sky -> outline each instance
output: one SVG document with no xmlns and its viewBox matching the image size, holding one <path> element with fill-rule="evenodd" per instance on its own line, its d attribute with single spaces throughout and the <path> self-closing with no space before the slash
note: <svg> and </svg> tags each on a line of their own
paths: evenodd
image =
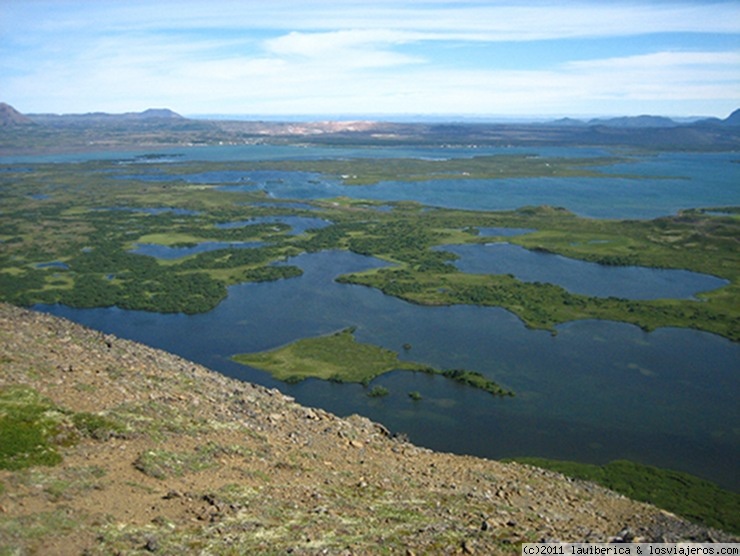
<svg viewBox="0 0 740 556">
<path fill-rule="evenodd" d="M 166 107 L 184 115 L 291 115 L 324 116 L 400 115 L 505 117 L 654 115 L 724 117 L 740 106 L 740 0 L 609 0 L 459 0 L 0 0 L 0 99 L 24 113 L 127 112 Z"/>
</svg>

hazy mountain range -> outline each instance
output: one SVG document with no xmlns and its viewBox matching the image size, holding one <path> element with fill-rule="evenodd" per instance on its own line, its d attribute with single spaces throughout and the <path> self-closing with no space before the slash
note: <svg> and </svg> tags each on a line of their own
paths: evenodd
<svg viewBox="0 0 740 556">
<path fill-rule="evenodd" d="M 410 116 L 406 122 L 398 116 L 388 119 L 331 117 L 321 120 L 256 116 L 250 120 L 241 116 L 210 118 L 187 118 L 167 108 L 151 108 L 143 111 L 114 114 L 99 112 L 80 114 L 23 114 L 7 104 L 0 102 L 0 155 L 85 148 L 95 144 L 107 149 L 125 146 L 209 145 L 298 140 L 303 142 L 349 144 L 466 144 L 508 146 L 562 145 L 621 146 L 657 150 L 740 150 L 740 108 L 726 118 L 676 119 L 650 115 L 589 119 L 564 118 L 537 122 L 505 121 L 497 122 L 467 117 L 451 118 Z"/>
</svg>

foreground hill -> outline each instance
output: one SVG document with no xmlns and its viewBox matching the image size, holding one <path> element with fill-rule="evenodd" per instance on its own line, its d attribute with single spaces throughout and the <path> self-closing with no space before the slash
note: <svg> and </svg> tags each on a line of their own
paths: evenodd
<svg viewBox="0 0 740 556">
<path fill-rule="evenodd" d="M 701 540 L 731 540 L 726 535 L 694 526 L 651 506 L 630 500 L 604 489 L 532 467 L 432 452 L 394 437 L 383 427 L 359 416 L 340 418 L 324 411 L 301 406 L 277 391 L 233 380 L 167 353 L 81 327 L 65 320 L 0 304 L 0 425 L 0 497 L 0 553 L 17 554 L 199 554 L 383 554 L 518 553 L 520 541 L 606 541 L 620 534 L 650 541 Z M 37 438 L 23 457 L 9 447 Z"/>
</svg>

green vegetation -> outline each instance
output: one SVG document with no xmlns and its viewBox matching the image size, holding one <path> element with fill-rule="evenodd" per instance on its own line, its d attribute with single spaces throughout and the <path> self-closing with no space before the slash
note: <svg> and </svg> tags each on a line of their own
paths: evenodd
<svg viewBox="0 0 740 556">
<path fill-rule="evenodd" d="M 56 409 L 50 401 L 43 398 L 36 392 L 26 388 L 17 387 L 0 390 L 0 469 L 20 469 L 36 465 L 44 465 L 49 466 L 58 464 L 62 459 L 56 448 L 54 438 L 62 432 L 61 420 Z"/>
<path fill-rule="evenodd" d="M 632 323 L 648 330 L 666 326 L 691 327 L 740 341 L 740 262 L 736 245 L 740 230 L 740 218 L 733 208 L 685 210 L 678 215 L 647 221 L 623 221 L 580 218 L 561 208 L 527 206 L 514 211 L 484 212 L 431 208 L 408 202 L 393 203 L 339 199 L 293 204 L 269 199 L 258 189 L 220 190 L 210 185 L 192 185 L 177 178 L 196 172 L 271 169 L 320 173 L 354 183 L 373 183 L 380 180 L 412 181 L 454 177 L 486 178 L 520 175 L 597 175 L 591 165 L 615 162 L 611 159 L 551 159 L 521 156 L 491 156 L 437 161 L 406 159 L 169 163 L 156 168 L 173 179 L 167 182 L 140 181 L 129 177 L 151 171 L 151 163 L 100 161 L 77 164 L 38 164 L 0 167 L 4 214 L 0 227 L 0 299 L 21 305 L 61 303 L 76 307 L 116 306 L 129 309 L 192 314 L 209 311 L 225 298 L 228 286 L 242 282 L 290 279 L 301 275 L 301 269 L 284 262 L 301 253 L 337 248 L 386 260 L 394 266 L 339 277 L 342 282 L 369 286 L 418 304 L 469 304 L 505 307 L 530 327 L 554 330 L 555 325 L 575 319 L 606 319 Z M 700 295 L 701 299 L 639 301 L 572 294 L 553 284 L 523 282 L 509 275 L 472 275 L 456 270 L 453 254 L 442 251 L 445 245 L 498 240 L 605 265 L 632 265 L 691 270 L 727 278 L 729 285 Z M 191 246 L 210 241 L 259 242 L 258 247 L 230 247 L 167 260 L 130 252 L 138 242 L 169 246 Z M 294 235 L 287 224 L 274 222 L 223 228 L 220 224 L 264 217 L 305 216 L 331 222 L 329 226 Z M 479 237 L 480 227 L 526 228 L 535 231 L 517 237 Z"/>
<path fill-rule="evenodd" d="M 178 477 L 188 473 L 200 471 L 215 465 L 213 454 L 210 450 L 200 450 L 193 452 L 174 452 L 163 450 L 152 450 L 140 454 L 134 463 L 134 467 L 146 475 L 159 479 L 164 479 L 172 477 Z"/>
<path fill-rule="evenodd" d="M 349 241 L 349 248 L 396 262 L 396 266 L 341 276 L 338 281 L 369 286 L 415 303 L 431 305 L 464 304 L 499 306 L 512 311 L 529 327 L 554 330 L 555 325 L 572 320 L 596 318 L 628 322 L 649 330 L 664 326 L 691 327 L 716 333 L 736 341 L 740 340 L 740 302 L 740 263 L 737 254 L 735 234 L 740 233 L 740 220 L 731 216 L 710 216 L 698 211 L 686 211 L 677 216 L 647 221 L 611 221 L 580 218 L 562 209 L 525 207 L 516 211 L 483 213 L 437 210 L 427 212 L 407 237 L 399 227 L 368 227 L 361 243 Z M 700 295 L 701 301 L 670 299 L 639 301 L 612 297 L 604 298 L 573 294 L 553 284 L 522 282 L 510 275 L 480 275 L 460 272 L 448 262 L 455 259 L 454 254 L 429 250 L 432 246 L 450 243 L 474 243 L 482 240 L 467 230 L 465 226 L 535 228 L 536 232 L 504 239 L 527 248 L 556 253 L 583 260 L 612 265 L 631 265 L 692 270 L 722 277 L 730 281 L 727 286 Z M 497 238 L 485 237 L 486 242 Z"/>
<path fill-rule="evenodd" d="M 54 466 L 63 460 L 57 448 L 73 444 L 83 436 L 102 439 L 121 432 L 122 428 L 116 423 L 105 417 L 88 413 L 73 413 L 60 409 L 33 389 L 21 386 L 0 389 L 0 469 L 22 469 L 33 466 Z"/>
<path fill-rule="evenodd" d="M 235 355 L 232 359 L 241 364 L 247 365 L 270 372 L 275 378 L 288 382 L 296 382 L 309 378 L 316 378 L 341 382 L 354 382 L 367 385 L 377 376 L 393 370 L 407 370 L 441 375 L 456 382 L 484 390 L 494 395 L 513 395 L 477 372 L 460 370 L 441 371 L 422 364 L 399 360 L 397 353 L 374 345 L 357 342 L 354 336 L 354 328 L 348 328 L 331 335 L 302 339 L 277 349 L 264 352 Z M 381 386 L 376 386 L 368 393 L 372 397 L 381 397 L 388 394 L 388 390 Z"/>
<path fill-rule="evenodd" d="M 390 394 L 390 391 L 384 386 L 377 385 L 369 390 L 367 396 L 377 398 L 384 397 Z"/>
<path fill-rule="evenodd" d="M 264 161 L 223 163 L 225 169 L 245 172 L 267 170 L 305 172 L 319 174 L 339 180 L 346 185 L 369 185 L 385 181 L 410 182 L 451 179 L 495 179 L 549 176 L 565 177 L 604 176 L 597 168 L 614 164 L 624 161 L 616 157 L 586 158 L 562 158 L 542 157 L 535 155 L 517 154 L 513 155 L 494 155 L 434 160 L 414 158 L 391 158 L 380 161 L 370 158 L 298 160 Z M 200 172 L 200 162 L 186 165 L 189 172 Z"/>
<path fill-rule="evenodd" d="M 602 466 L 566 461 L 559 461 L 536 458 L 517 458 L 516 461 L 555 471 L 571 477 L 595 482 L 636 500 L 648 502 L 693 521 L 734 533 L 740 533 L 740 494 L 725 490 L 710 482 L 686 473 L 649 466 L 623 460 L 611 462 Z"/>
</svg>

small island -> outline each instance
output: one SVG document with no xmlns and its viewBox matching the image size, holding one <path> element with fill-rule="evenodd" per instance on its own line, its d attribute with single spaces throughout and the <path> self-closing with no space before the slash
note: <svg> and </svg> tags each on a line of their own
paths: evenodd
<svg viewBox="0 0 740 556">
<path fill-rule="evenodd" d="M 299 340 L 274 350 L 236 355 L 232 357 L 233 361 L 269 372 L 274 378 L 290 383 L 296 383 L 311 377 L 338 382 L 351 382 L 360 383 L 366 386 L 375 378 L 385 373 L 395 370 L 406 370 L 440 375 L 459 383 L 481 389 L 497 396 L 514 396 L 513 392 L 505 389 L 478 372 L 458 369 L 448 370 L 440 370 L 420 363 L 399 360 L 396 352 L 370 344 L 357 342 L 354 336 L 355 328 L 350 327 L 329 335 Z"/>
</svg>

